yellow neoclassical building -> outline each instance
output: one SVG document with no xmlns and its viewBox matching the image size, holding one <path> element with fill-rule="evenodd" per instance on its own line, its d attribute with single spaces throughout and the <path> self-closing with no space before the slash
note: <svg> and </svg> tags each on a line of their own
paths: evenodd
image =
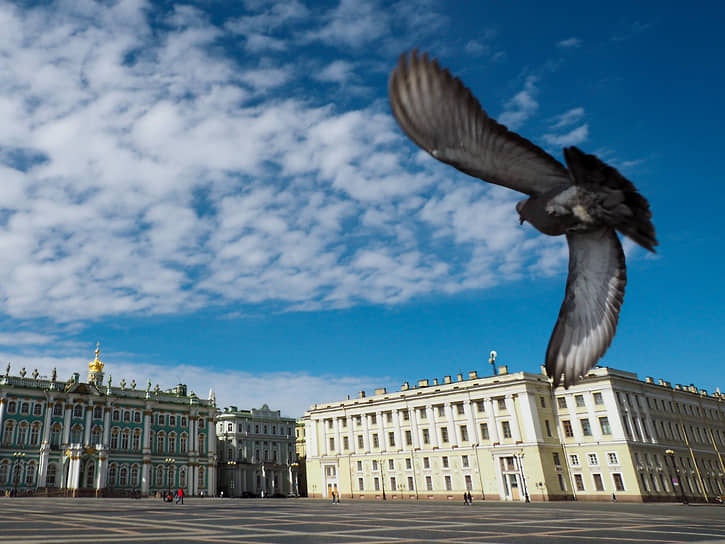
<svg viewBox="0 0 725 544">
<path fill-rule="evenodd" d="M 463 492 L 470 491 L 474 500 L 626 500 L 631 501 L 714 500 L 725 492 L 725 396 L 658 380 L 639 380 L 636 374 L 610 368 L 594 368 L 578 386 L 553 390 L 546 374 L 510 373 L 502 366 L 496 376 L 480 377 L 476 373 L 403 384 L 399 391 L 376 390 L 370 397 L 361 391 L 356 398 L 314 405 L 305 415 L 307 485 L 309 496 L 325 497 L 336 491 L 341 498 L 425 500 L 430 499 L 462 500 Z"/>
</svg>

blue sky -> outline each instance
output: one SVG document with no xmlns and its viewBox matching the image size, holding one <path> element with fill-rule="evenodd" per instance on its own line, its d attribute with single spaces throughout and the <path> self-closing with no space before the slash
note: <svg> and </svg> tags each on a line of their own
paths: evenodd
<svg viewBox="0 0 725 544">
<path fill-rule="evenodd" d="M 0 358 L 43 374 L 85 372 L 98 340 L 108 375 L 169 387 L 182 381 L 204 397 L 213 387 L 219 404 L 252 407 L 265 403 L 297 417 L 312 403 L 341 399 L 358 391 L 475 370 L 487 375 L 490 349 L 512 370 L 538 371 L 563 296 L 567 261 L 564 239 L 543 236 L 519 222 L 514 207 L 519 194 L 479 182 L 431 159 L 405 138 L 392 119 L 387 102 L 387 77 L 401 52 L 416 47 L 429 51 L 471 88 L 490 115 L 561 158 L 561 146 L 576 145 L 618 167 L 650 201 L 661 247 L 655 257 L 625 241 L 629 281 L 617 336 L 601 364 L 711 389 L 725 386 L 721 216 L 723 204 L 722 131 L 725 89 L 720 34 L 724 8 L 713 3 L 696 8 L 654 3 L 610 2 L 599 7 L 584 3 L 492 2 L 261 1 L 200 3 L 87 2 L 0 2 L 0 316 Z"/>
</svg>

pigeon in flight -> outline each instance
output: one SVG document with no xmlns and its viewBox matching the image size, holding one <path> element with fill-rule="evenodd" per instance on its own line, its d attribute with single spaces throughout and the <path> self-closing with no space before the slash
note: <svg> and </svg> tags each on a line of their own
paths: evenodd
<svg viewBox="0 0 725 544">
<path fill-rule="evenodd" d="M 625 257 L 616 230 L 652 252 L 657 243 L 648 202 L 625 177 L 593 155 L 586 154 L 575 147 L 563 148 L 566 167 L 542 149 L 490 118 L 468 88 L 435 60 L 415 51 L 402 55 L 389 80 L 389 96 L 393 114 L 403 130 L 415 143 L 435 158 L 471 176 L 521 192 L 530 197 L 516 204 L 521 224 L 526 220 L 542 233 L 554 236 L 566 234 L 569 251 L 569 269 L 564 300 L 546 352 L 546 369 L 555 387 L 562 383 L 566 388 L 577 383 L 591 369 L 607 350 L 615 334 L 626 283 Z"/>
</svg>

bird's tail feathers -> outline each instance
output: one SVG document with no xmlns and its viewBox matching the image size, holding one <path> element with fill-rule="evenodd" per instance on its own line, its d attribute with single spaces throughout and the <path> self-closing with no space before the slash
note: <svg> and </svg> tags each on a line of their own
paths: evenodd
<svg viewBox="0 0 725 544">
<path fill-rule="evenodd" d="M 616 229 L 646 249 L 655 252 L 654 248 L 658 245 L 654 226 L 651 220 L 652 214 L 647 200 L 637 190 L 635 186 L 616 169 L 606 164 L 594 155 L 584 153 L 576 147 L 564 148 L 564 155 L 575 185 L 590 186 L 595 186 L 609 189 L 607 196 L 601 203 L 602 213 L 606 215 Z"/>
</svg>

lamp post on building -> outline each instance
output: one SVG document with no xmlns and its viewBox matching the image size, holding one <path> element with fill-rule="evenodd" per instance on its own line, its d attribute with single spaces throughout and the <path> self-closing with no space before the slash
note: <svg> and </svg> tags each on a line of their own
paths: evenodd
<svg viewBox="0 0 725 544">
<path fill-rule="evenodd" d="M 496 366 L 496 362 L 497 352 L 495 351 L 491 351 L 490 354 L 489 363 L 491 364 L 492 368 L 492 374 L 494 377 L 497 373 Z"/>
<path fill-rule="evenodd" d="M 171 476 L 172 468 L 175 464 L 176 460 L 173 458 L 166 458 L 164 462 L 167 466 L 167 482 L 169 495 L 171 492 Z"/>
<path fill-rule="evenodd" d="M 666 456 L 671 459 L 673 468 L 677 476 L 672 478 L 673 487 L 679 485 L 681 494 L 682 503 L 686 505 L 690 503 L 689 502 L 685 494 L 684 488 L 680 471 L 675 462 L 675 452 L 671 449 L 666 449 L 665 452 Z"/>
<path fill-rule="evenodd" d="M 15 459 L 14 476 L 14 494 L 17 495 L 17 490 L 20 480 L 20 476 L 25 463 L 26 452 L 13 452 L 13 458 Z"/>
</svg>

